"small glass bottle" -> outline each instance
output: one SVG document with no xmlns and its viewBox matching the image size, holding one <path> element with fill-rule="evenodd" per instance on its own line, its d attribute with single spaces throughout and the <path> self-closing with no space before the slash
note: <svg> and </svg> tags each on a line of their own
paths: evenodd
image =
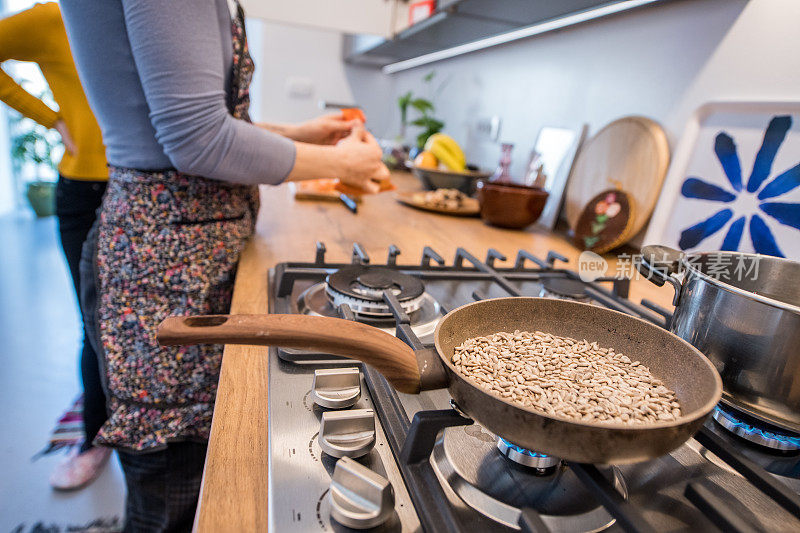
<svg viewBox="0 0 800 533">
<path fill-rule="evenodd" d="M 523 186 L 544 189 L 548 178 L 544 172 L 544 163 L 542 159 L 541 154 L 534 149 L 531 153 L 525 175 L 521 183 Z"/>
<path fill-rule="evenodd" d="M 501 154 L 497 169 L 489 179 L 490 182 L 503 182 L 510 183 L 512 182 L 512 178 L 510 174 L 511 158 L 511 154 L 514 145 L 510 143 L 501 143 Z"/>
</svg>

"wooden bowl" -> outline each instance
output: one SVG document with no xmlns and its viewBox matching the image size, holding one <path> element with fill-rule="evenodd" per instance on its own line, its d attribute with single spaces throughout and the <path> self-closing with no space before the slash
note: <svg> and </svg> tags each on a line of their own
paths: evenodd
<svg viewBox="0 0 800 533">
<path fill-rule="evenodd" d="M 549 195 L 544 189 L 506 183 L 480 181 L 477 188 L 480 205 L 480 216 L 485 223 L 500 227 L 514 229 L 522 229 L 534 223 L 541 215 Z"/>
</svg>

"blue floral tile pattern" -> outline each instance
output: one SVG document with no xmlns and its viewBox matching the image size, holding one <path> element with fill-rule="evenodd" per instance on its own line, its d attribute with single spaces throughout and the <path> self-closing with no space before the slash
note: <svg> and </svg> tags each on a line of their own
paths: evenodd
<svg viewBox="0 0 800 533">
<path fill-rule="evenodd" d="M 764 217 L 769 217 L 781 224 L 800 230 L 800 204 L 775 201 L 800 186 L 800 163 L 770 179 L 774 160 L 792 125 L 792 116 L 775 116 L 770 121 L 746 184 L 743 182 L 741 165 L 734 139 L 724 131 L 716 135 L 714 146 L 714 151 L 727 179 L 730 189 L 703 180 L 693 176 L 687 178 L 682 184 L 681 193 L 683 197 L 720 203 L 720 209 L 708 218 L 692 225 L 681 232 L 679 245 L 682 250 L 694 248 L 713 235 L 726 230 L 721 249 L 727 251 L 737 251 L 747 226 L 754 251 L 762 254 L 785 257 Z M 743 195 L 755 196 L 757 200 L 757 212 L 737 212 L 732 204 Z"/>
</svg>

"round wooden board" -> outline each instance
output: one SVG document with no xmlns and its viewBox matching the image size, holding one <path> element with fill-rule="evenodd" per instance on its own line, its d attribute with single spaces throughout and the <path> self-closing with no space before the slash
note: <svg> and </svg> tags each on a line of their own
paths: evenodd
<svg viewBox="0 0 800 533">
<path fill-rule="evenodd" d="M 431 212 L 455 216 L 476 216 L 480 213 L 479 201 L 473 198 L 466 198 L 462 207 L 456 210 L 450 210 L 425 204 L 421 202 L 416 201 L 414 197 L 417 192 L 398 192 L 394 194 L 398 202 L 411 207 Z"/>
<path fill-rule="evenodd" d="M 584 207 L 601 191 L 616 187 L 628 193 L 636 207 L 635 217 L 630 228 L 631 236 L 635 235 L 643 228 L 655 206 L 669 165 L 670 155 L 668 142 L 664 130 L 655 122 L 645 117 L 631 116 L 612 121 L 587 142 L 577 158 L 569 183 L 565 200 L 565 211 L 569 225 L 574 231 Z"/>
<path fill-rule="evenodd" d="M 573 242 L 580 249 L 590 250 L 597 253 L 605 253 L 623 244 L 636 234 L 632 232 L 633 222 L 636 218 L 636 210 L 633 199 L 625 192 L 614 189 L 609 189 L 595 196 L 585 207 L 581 213 L 577 222 Z"/>
</svg>

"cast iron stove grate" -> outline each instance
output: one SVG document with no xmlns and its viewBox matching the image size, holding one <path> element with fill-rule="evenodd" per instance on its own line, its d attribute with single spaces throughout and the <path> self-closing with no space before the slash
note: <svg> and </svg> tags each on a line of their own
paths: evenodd
<svg viewBox="0 0 800 533">
<path fill-rule="evenodd" d="M 453 405 L 453 409 L 420 411 L 410 421 L 397 393 L 383 376 L 366 365 L 361 365 L 377 413 L 423 527 L 427 532 L 452 532 L 469 531 L 469 524 L 464 524 L 450 504 L 429 459 L 439 433 L 445 428 L 474 424 Z M 512 267 L 500 268 L 495 266 L 496 261 L 504 262 L 508 258 L 491 248 L 483 262 L 461 247 L 457 249 L 452 265 L 447 266 L 443 258 L 432 248 L 425 247 L 419 265 L 399 265 L 396 260 L 401 250 L 392 244 L 385 266 L 426 279 L 488 280 L 499 287 L 509 296 L 523 296 L 516 282 L 534 279 L 551 286 L 561 280 L 572 288 L 582 283 L 584 294 L 601 305 L 648 320 L 662 327 L 667 327 L 671 318 L 670 312 L 647 300 L 638 305 L 627 300 L 631 280 L 624 278 L 600 278 L 592 282 L 583 282 L 576 273 L 556 266 L 556 261 L 567 262 L 565 257 L 551 250 L 544 260 L 524 250 L 519 250 Z M 793 515 L 800 518 L 800 496 L 740 451 L 718 432 L 705 426 L 692 438 Z M 615 519 L 618 526 L 629 532 L 653 531 L 638 508 L 621 495 L 595 465 L 569 463 L 570 468 Z M 351 264 L 325 262 L 325 244 L 317 242 L 315 263 L 282 263 L 276 267 L 274 280 L 278 297 L 290 296 L 295 280 L 319 279 L 321 272 L 329 274 L 358 265 L 370 265 L 370 258 L 358 243 L 354 244 Z M 723 531 L 751 531 L 752 527 L 740 517 L 736 509 L 738 503 L 721 500 L 700 480 L 686 485 L 685 497 L 711 521 Z M 409 316 L 393 290 L 385 290 L 382 299 L 394 317 L 397 336 L 415 350 L 428 349 L 411 329 Z M 549 532 L 548 527 L 535 509 L 522 509 L 518 526 L 524 532 Z M 356 320 L 356 316 L 348 304 L 344 303 L 337 308 L 344 319 Z M 475 300 L 485 299 L 485 295 L 476 291 L 472 296 Z M 601 286 L 606 282 L 612 283 L 611 290 Z M 450 310 L 442 308 L 443 315 Z"/>
</svg>

